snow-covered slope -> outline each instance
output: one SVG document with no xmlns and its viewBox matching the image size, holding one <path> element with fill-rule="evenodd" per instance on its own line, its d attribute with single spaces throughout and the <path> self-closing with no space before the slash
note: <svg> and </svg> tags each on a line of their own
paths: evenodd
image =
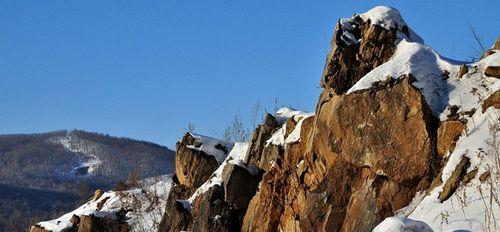
<svg viewBox="0 0 500 232">
<path fill-rule="evenodd" d="M 131 210 L 125 214 L 125 221 L 131 226 L 132 231 L 156 231 L 159 225 L 165 210 L 165 203 L 172 185 L 172 175 L 166 175 L 148 179 L 142 183 L 140 188 L 120 192 L 112 191 L 105 192 L 98 199 L 93 199 L 74 210 L 58 218 L 48 221 L 40 222 L 37 225 L 47 230 L 55 232 L 62 231 L 72 227 L 71 219 L 74 215 L 78 216 L 87 215 L 93 215 L 97 217 L 108 217 L 114 220 L 118 219 L 117 213 L 124 210 Z M 98 206 L 104 202 L 101 209 Z"/>
</svg>

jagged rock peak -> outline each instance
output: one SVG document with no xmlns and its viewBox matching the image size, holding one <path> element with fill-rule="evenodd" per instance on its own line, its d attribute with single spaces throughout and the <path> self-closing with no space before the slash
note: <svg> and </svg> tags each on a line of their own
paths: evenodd
<svg viewBox="0 0 500 232">
<path fill-rule="evenodd" d="M 423 44 L 423 40 L 410 29 L 397 10 L 393 8 L 384 6 L 378 6 L 367 12 L 362 14 L 356 14 L 350 18 L 343 18 L 338 21 L 331 43 L 331 49 L 328 55 L 321 81 L 321 86 L 331 94 L 339 95 L 344 93 L 358 81 L 363 76 L 380 65 L 384 63 L 394 54 L 397 43 L 403 40 L 418 42 Z"/>
</svg>

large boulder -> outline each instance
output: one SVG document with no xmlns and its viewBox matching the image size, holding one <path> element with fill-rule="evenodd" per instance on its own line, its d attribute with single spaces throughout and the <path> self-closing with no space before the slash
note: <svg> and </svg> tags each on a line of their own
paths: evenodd
<svg viewBox="0 0 500 232">
<path fill-rule="evenodd" d="M 180 184 L 187 186 L 189 188 L 197 188 L 207 180 L 218 167 L 220 163 L 217 159 L 217 157 L 212 154 L 208 154 L 203 148 L 203 146 L 211 146 L 210 149 L 227 155 L 229 148 L 222 142 L 214 144 L 203 144 L 203 142 L 191 133 L 186 133 L 184 137 L 176 145 L 175 168 L 175 174 Z M 210 142 L 216 141 L 214 138 Z"/>
</svg>

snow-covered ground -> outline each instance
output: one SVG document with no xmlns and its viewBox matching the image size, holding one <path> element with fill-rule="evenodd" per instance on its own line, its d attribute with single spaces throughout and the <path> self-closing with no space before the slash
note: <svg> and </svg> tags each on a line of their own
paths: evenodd
<svg viewBox="0 0 500 232">
<path fill-rule="evenodd" d="M 95 200 L 91 200 L 73 211 L 53 220 L 41 222 L 36 224 L 46 229 L 55 232 L 61 231 L 72 226 L 70 220 L 73 215 L 79 216 L 92 214 L 98 217 L 109 217 L 113 219 L 117 219 L 116 213 L 122 209 L 133 209 L 126 214 L 126 222 L 131 225 L 132 231 L 157 231 L 160 222 L 163 216 L 165 209 L 166 201 L 172 185 L 172 175 L 165 175 L 154 178 L 150 178 L 142 182 L 140 188 L 119 192 L 111 191 L 105 192 L 102 196 Z M 107 198 L 102 208 L 99 211 L 97 204 Z"/>
</svg>

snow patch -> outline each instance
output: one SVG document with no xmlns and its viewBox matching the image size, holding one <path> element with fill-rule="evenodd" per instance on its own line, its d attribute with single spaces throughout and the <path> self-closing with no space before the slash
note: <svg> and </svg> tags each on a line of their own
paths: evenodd
<svg viewBox="0 0 500 232">
<path fill-rule="evenodd" d="M 302 124 L 305 119 L 309 117 L 314 116 L 314 114 L 296 110 L 292 108 L 285 107 L 277 111 L 275 115 L 282 127 L 277 130 L 266 142 L 266 146 L 272 144 L 278 146 L 282 146 L 286 144 L 298 142 L 300 140 L 300 136 Z M 292 132 L 285 138 L 286 130 L 286 119 L 292 118 L 297 124 Z"/>
<path fill-rule="evenodd" d="M 201 135 L 192 133 L 189 134 L 195 139 L 198 144 L 200 144 L 199 146 L 195 145 L 188 145 L 187 148 L 202 151 L 207 154 L 213 156 L 219 164 L 223 162 L 226 159 L 227 155 L 227 151 L 232 149 L 233 145 L 232 143 L 225 142 L 217 139 L 206 136 Z M 226 149 L 226 151 L 218 146 L 222 146 Z"/>
<path fill-rule="evenodd" d="M 404 217 L 400 217 L 396 216 L 397 217 L 391 217 L 387 218 L 374 228 L 373 232 L 433 232 L 433 230 L 425 223 L 421 221 L 412 220 Z"/>
</svg>

